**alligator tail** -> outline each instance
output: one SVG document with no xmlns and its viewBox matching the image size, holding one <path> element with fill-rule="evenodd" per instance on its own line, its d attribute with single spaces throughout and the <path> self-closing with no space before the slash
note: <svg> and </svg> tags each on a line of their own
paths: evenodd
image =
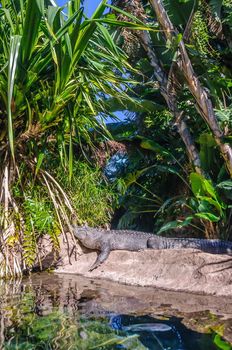
<svg viewBox="0 0 232 350">
<path fill-rule="evenodd" d="M 219 240 L 215 239 L 208 239 L 186 238 L 173 238 L 157 237 L 153 237 L 148 239 L 148 248 L 159 249 L 179 249 L 188 248 L 197 249 L 208 253 L 215 254 L 232 254 L 232 242 Z"/>
</svg>

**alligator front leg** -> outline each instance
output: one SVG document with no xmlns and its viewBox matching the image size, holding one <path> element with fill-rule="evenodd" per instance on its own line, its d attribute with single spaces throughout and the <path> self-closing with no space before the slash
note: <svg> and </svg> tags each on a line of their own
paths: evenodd
<svg viewBox="0 0 232 350">
<path fill-rule="evenodd" d="M 101 247 L 101 250 L 96 260 L 92 266 L 90 267 L 89 271 L 92 271 L 98 267 L 106 260 L 110 253 L 110 247 L 109 245 L 105 245 Z"/>
</svg>

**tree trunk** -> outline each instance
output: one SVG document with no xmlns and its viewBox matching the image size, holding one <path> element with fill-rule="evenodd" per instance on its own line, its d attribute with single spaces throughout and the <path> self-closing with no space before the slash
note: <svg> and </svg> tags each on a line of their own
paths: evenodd
<svg viewBox="0 0 232 350">
<path fill-rule="evenodd" d="M 178 48 L 179 58 L 177 61 L 179 69 L 183 72 L 189 89 L 196 101 L 198 110 L 202 117 L 205 121 L 211 130 L 217 144 L 224 159 L 229 173 L 232 178 L 232 149 L 229 144 L 225 144 L 223 140 L 223 133 L 219 125 L 215 114 L 213 108 L 212 102 L 205 88 L 201 85 L 200 81 L 195 73 L 184 44 L 182 39 L 179 44 L 179 50 Z M 174 27 L 164 7 L 162 0 L 149 0 L 152 6 L 162 30 L 164 31 L 164 34 L 168 40 L 172 41 L 178 33 L 178 32 Z"/>
<path fill-rule="evenodd" d="M 177 104 L 177 93 L 175 87 L 178 85 L 176 79 L 169 80 L 167 75 L 161 63 L 158 59 L 152 47 L 152 44 L 149 33 L 146 31 L 134 31 L 134 34 L 138 37 L 140 42 L 148 56 L 150 63 L 154 70 L 154 75 L 159 84 L 160 89 L 161 93 L 165 100 L 169 109 L 173 116 L 179 134 L 186 147 L 188 155 L 190 162 L 194 165 L 195 171 L 203 175 L 203 171 L 201 167 L 201 163 L 199 153 L 194 142 L 187 125 L 184 119 L 183 113 L 178 109 Z M 147 18 L 140 0 L 131 0 L 129 1 L 115 0 L 114 4 L 137 17 L 142 21 L 143 21 Z M 126 20 L 130 20 L 124 16 L 118 15 L 119 19 Z"/>
<path fill-rule="evenodd" d="M 201 163 L 199 154 L 195 144 L 185 121 L 184 122 L 183 113 L 178 109 L 177 105 L 176 92 L 175 86 L 177 83 L 175 77 L 173 77 L 175 80 L 172 79 L 172 84 L 168 79 L 166 73 L 162 67 L 152 48 L 151 41 L 148 32 L 140 32 L 136 35 L 138 35 L 141 41 L 142 45 L 148 56 L 151 65 L 154 69 L 154 74 L 160 86 L 161 93 L 165 100 L 167 104 L 169 109 L 174 117 L 176 126 L 181 137 L 186 147 L 188 154 L 190 160 L 194 166 L 197 173 L 203 174 L 203 171 L 201 167 Z M 170 86 L 171 83 L 172 89 Z"/>
</svg>

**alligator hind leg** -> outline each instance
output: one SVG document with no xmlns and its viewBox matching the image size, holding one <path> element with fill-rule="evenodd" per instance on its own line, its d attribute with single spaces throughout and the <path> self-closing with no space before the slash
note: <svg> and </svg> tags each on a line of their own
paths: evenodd
<svg viewBox="0 0 232 350">
<path fill-rule="evenodd" d="M 110 247 L 108 244 L 107 246 L 103 246 L 96 260 L 92 266 L 90 267 L 89 271 L 92 271 L 98 267 L 106 260 L 110 253 Z"/>
</svg>

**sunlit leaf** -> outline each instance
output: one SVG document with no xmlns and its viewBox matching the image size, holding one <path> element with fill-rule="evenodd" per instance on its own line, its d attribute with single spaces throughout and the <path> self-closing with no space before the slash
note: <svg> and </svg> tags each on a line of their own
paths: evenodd
<svg viewBox="0 0 232 350">
<path fill-rule="evenodd" d="M 183 221 L 179 220 L 172 221 L 167 223 L 161 227 L 157 233 L 157 234 L 161 234 L 161 233 L 172 229 L 184 227 L 189 225 L 191 222 L 193 218 L 193 216 L 189 216 L 184 220 Z"/>
</svg>

